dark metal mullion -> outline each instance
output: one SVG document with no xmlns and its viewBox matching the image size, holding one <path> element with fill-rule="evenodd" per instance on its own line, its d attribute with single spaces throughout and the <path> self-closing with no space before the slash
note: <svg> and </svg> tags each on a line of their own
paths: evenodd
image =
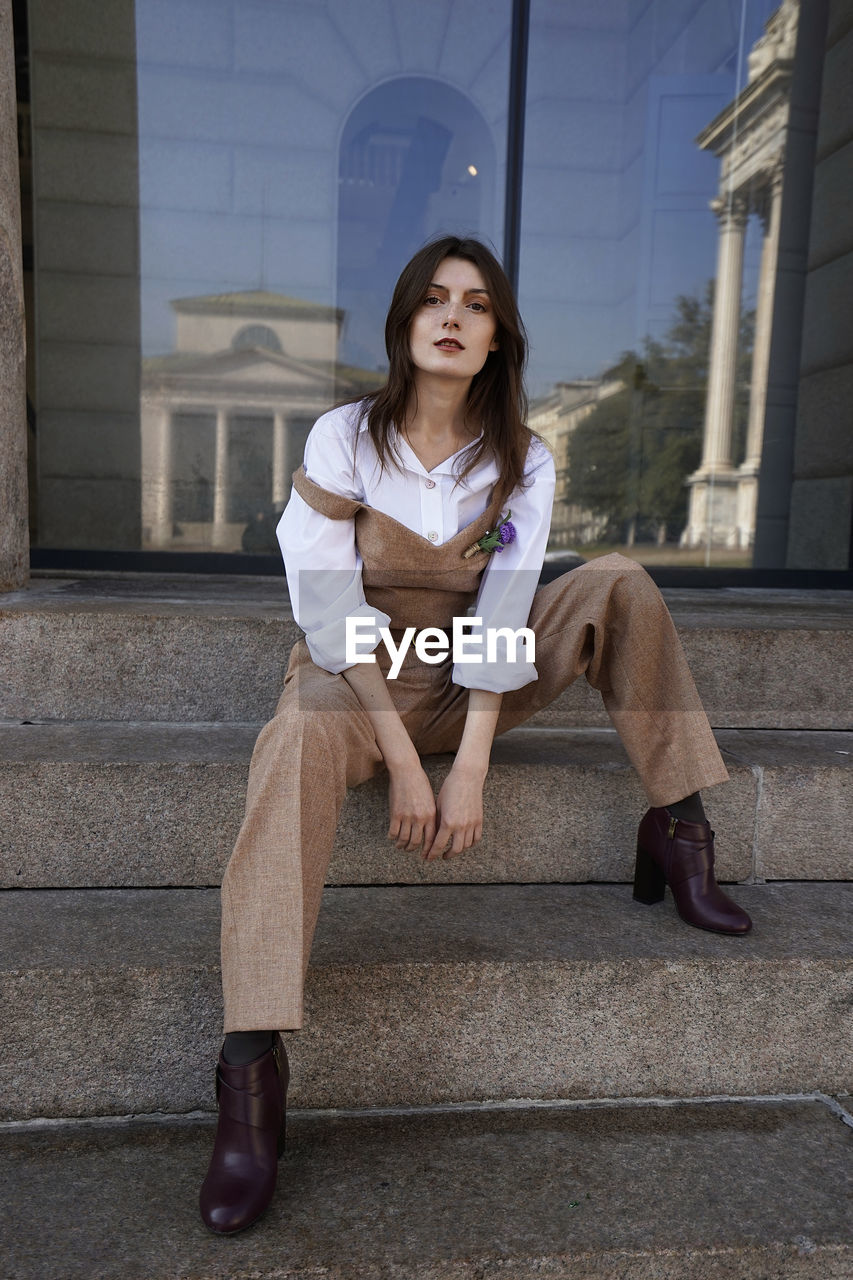
<svg viewBox="0 0 853 1280">
<path fill-rule="evenodd" d="M 518 290 L 522 201 L 523 159 L 526 105 L 526 92 L 530 15 L 530 0 L 513 0 L 508 101 L 507 150 L 504 226 L 504 268 L 516 294 Z"/>
</svg>

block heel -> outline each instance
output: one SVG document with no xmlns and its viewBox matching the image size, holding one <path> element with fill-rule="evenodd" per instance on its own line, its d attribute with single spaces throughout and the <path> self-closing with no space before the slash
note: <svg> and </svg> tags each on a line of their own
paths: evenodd
<svg viewBox="0 0 853 1280">
<path fill-rule="evenodd" d="M 647 905 L 653 905 L 663 900 L 665 893 L 666 879 L 663 871 L 654 860 L 651 855 L 638 840 L 637 846 L 633 890 L 633 899 Z"/>
<path fill-rule="evenodd" d="M 286 1149 L 287 1110 L 286 1099 L 290 1076 L 289 1063 L 280 1035 L 277 1033 L 274 1039 L 273 1048 L 273 1058 L 282 1089 L 282 1109 L 281 1124 L 277 1141 L 277 1157 L 279 1161 Z"/>
</svg>

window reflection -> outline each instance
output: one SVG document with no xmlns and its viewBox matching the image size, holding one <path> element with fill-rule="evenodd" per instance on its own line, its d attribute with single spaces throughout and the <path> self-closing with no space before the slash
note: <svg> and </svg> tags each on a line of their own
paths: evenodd
<svg viewBox="0 0 853 1280">
<path fill-rule="evenodd" d="M 143 546 L 154 549 L 272 552 L 276 519 L 286 502 L 309 425 L 334 403 L 375 388 L 385 377 L 384 317 L 399 267 L 430 234 L 460 228 L 501 244 L 502 215 L 497 158 L 505 153 L 511 0 L 461 6 L 442 0 L 426 7 L 411 0 L 262 5 L 221 0 L 207 7 L 176 0 L 165 25 L 162 0 L 137 0 L 139 130 L 141 147 L 142 485 Z"/>
<path fill-rule="evenodd" d="M 533 6 L 527 153 L 521 299 L 533 340 L 533 424 L 555 447 L 559 477 L 551 544 L 596 553 L 620 545 L 647 562 L 750 564 L 753 545 L 766 397 L 790 84 L 798 10 L 796 2 L 679 6 L 633 4 L 626 28 L 603 21 L 587 31 L 573 25 L 571 9 L 544 1 Z M 546 72 L 563 56 L 584 75 L 557 90 Z M 547 211 L 548 201 L 567 211 L 565 227 Z M 558 135 L 557 118 L 571 126 Z"/>
<path fill-rule="evenodd" d="M 502 248 L 512 0 L 422 5 L 413 0 L 334 0 L 311 6 L 296 0 L 117 0 L 101 31 L 81 21 L 85 0 L 29 0 L 33 74 L 34 314 L 32 399 L 38 430 L 38 539 L 43 546 L 118 549 L 267 551 L 311 422 L 332 404 L 375 387 L 384 375 L 383 320 L 399 267 L 423 239 L 438 232 L 474 232 Z M 593 554 L 617 545 L 652 563 L 751 564 L 758 491 L 770 472 L 765 410 L 783 397 L 773 385 L 773 318 L 782 203 L 798 184 L 785 177 L 788 97 L 799 10 L 796 0 L 604 0 L 532 0 L 523 177 L 520 301 L 531 339 L 531 422 L 554 447 L 560 474 L 551 545 Z"/>
<path fill-rule="evenodd" d="M 346 317 L 341 351 L 345 363 L 376 369 L 387 368 L 383 337 L 385 312 L 400 268 L 429 237 L 462 229 L 493 241 L 499 232 L 495 198 L 495 144 L 492 131 L 470 97 L 442 81 L 420 77 L 404 77 L 378 87 L 354 108 L 346 123 L 340 144 L 338 223 L 338 299 Z"/>
</svg>

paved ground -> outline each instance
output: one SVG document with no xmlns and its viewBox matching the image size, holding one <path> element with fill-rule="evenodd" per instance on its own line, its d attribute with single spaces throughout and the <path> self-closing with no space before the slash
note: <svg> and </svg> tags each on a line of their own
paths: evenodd
<svg viewBox="0 0 853 1280">
<path fill-rule="evenodd" d="M 208 1234 L 197 1217 L 196 1196 L 210 1151 L 211 1117 L 5 1128 L 0 1135 L 4 1280 L 246 1280 L 252 1276 L 443 1280 L 572 1276 L 578 1280 L 801 1280 L 848 1280 L 853 1274 L 853 1213 L 851 1209 L 851 1127 L 836 1099 L 806 1099 L 442 1109 L 386 1113 L 303 1113 L 292 1116 L 277 1198 L 264 1220 L 247 1233 L 224 1241 Z"/>
</svg>

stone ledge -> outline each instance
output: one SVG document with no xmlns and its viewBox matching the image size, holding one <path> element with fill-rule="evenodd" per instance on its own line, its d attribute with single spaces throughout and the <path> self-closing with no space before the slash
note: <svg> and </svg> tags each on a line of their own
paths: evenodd
<svg viewBox="0 0 853 1280">
<path fill-rule="evenodd" d="M 94 724 L 79 722 L 59 725 L 0 726 L 0 808 L 7 815 L 0 837 L 0 887 L 32 888 L 182 885 L 218 885 L 242 820 L 248 763 L 259 725 Z M 647 805 L 643 791 L 614 730 L 521 729 L 496 739 L 485 794 L 487 825 L 482 845 L 462 858 L 426 864 L 415 854 L 398 852 L 387 840 L 387 783 L 382 777 L 357 788 L 346 797 L 328 882 L 332 884 L 539 881 L 624 881 L 632 878 L 637 824 Z M 757 784 L 752 767 L 739 759 L 730 761 L 731 782 L 713 797 L 714 820 L 721 834 L 718 856 L 720 878 L 742 882 L 752 876 Z M 426 757 L 427 771 L 437 789 L 453 757 Z"/>
<path fill-rule="evenodd" d="M 282 581 L 269 579 L 214 582 L 192 578 L 164 581 L 129 579 L 37 580 L 31 589 L 0 600 L 0 720 L 59 720 L 248 721 L 269 718 L 279 694 L 290 649 L 300 633 L 288 612 Z M 853 593 L 840 591 L 758 593 L 735 589 L 724 591 L 665 591 L 711 722 L 717 727 L 853 729 L 853 636 L 849 624 Z M 599 697 L 581 679 L 534 720 L 543 725 L 588 726 L 608 723 Z M 797 682 L 791 672 L 808 672 Z"/>
<path fill-rule="evenodd" d="M 6 815 L 0 835 L 0 886 L 14 888 L 218 885 L 243 816 L 247 767 L 258 724 L 78 723 L 0 726 L 0 810 Z M 328 880 L 329 884 L 555 882 L 626 881 L 632 879 L 636 826 L 647 801 L 614 731 L 520 728 L 497 739 L 486 789 L 486 833 L 480 848 L 457 859 L 425 865 L 417 855 L 398 853 L 384 838 L 387 820 L 386 783 L 379 778 L 353 791 L 346 800 Z M 720 879 L 853 879 L 850 833 L 853 828 L 853 734 L 723 730 L 717 734 L 733 780 L 706 796 L 716 833 Z M 451 757 L 427 758 L 427 771 L 437 785 Z"/>
<path fill-rule="evenodd" d="M 850 1136 L 819 1103 L 742 1102 L 581 1110 L 517 1110 L 445 1115 L 292 1117 L 273 1206 L 254 1230 L 224 1242 L 209 1235 L 198 1218 L 196 1200 L 211 1148 L 212 1122 L 148 1124 L 0 1135 L 4 1203 L 15 1228 L 4 1245 L 4 1275 L 10 1280 L 208 1280 L 243 1277 L 342 1280 L 557 1280 L 741 1280 L 745 1276 L 790 1280 L 848 1280 L 853 1268 L 853 1224 L 848 1197 Z"/>
<path fill-rule="evenodd" d="M 850 1091 L 853 992 L 852 885 L 739 886 L 733 894 L 755 918 L 753 934 L 732 939 L 689 928 L 676 918 L 671 899 L 652 909 L 632 902 L 627 886 L 442 886 L 327 890 L 308 976 L 305 1031 L 288 1037 L 293 1063 L 292 1104 L 299 1106 L 376 1106 L 497 1098 L 600 1098 Z M 210 1106 L 210 1068 L 219 1043 L 218 892 L 197 890 L 9 892 L 0 896 L 0 1010 L 7 1049 L 0 1071 L 3 1118 L 187 1111 Z"/>
</svg>

